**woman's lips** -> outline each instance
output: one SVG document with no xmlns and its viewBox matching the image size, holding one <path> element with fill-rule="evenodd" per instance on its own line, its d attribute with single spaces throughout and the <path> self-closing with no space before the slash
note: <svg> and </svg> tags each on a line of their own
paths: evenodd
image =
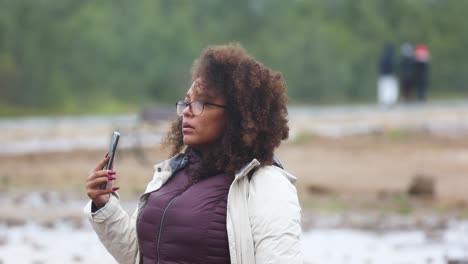
<svg viewBox="0 0 468 264">
<path fill-rule="evenodd" d="M 193 130 L 193 125 L 192 127 L 189 123 L 185 122 L 184 122 L 182 127 L 185 128 L 192 128 Z"/>
<path fill-rule="evenodd" d="M 190 123 L 184 122 L 182 126 L 182 132 L 188 132 L 195 129 L 194 128 L 194 127 L 189 124 Z"/>
</svg>

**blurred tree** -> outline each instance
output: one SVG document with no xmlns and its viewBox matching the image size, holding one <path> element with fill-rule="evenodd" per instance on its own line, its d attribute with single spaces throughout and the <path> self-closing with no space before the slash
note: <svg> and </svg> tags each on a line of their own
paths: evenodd
<svg viewBox="0 0 468 264">
<path fill-rule="evenodd" d="M 38 110 L 54 113 L 105 110 L 107 105 L 119 109 L 121 105 L 139 106 L 149 103 L 171 103 L 183 95 L 190 83 L 189 67 L 202 48 L 210 44 L 239 42 L 260 61 L 285 75 L 292 102 L 343 102 L 375 100 L 376 63 L 382 44 L 389 40 L 397 45 L 406 42 L 427 44 L 431 55 L 431 81 L 429 96 L 436 94 L 467 94 L 468 77 L 467 54 L 464 49 L 468 41 L 467 21 L 468 2 L 453 0 L 353 0 L 288 1 L 274 0 L 244 0 L 229 2 L 207 0 L 193 1 L 145 0 L 134 2 L 120 0 L 86 1 L 60 0 L 0 0 L 0 115 L 6 113 L 6 108 Z"/>
</svg>

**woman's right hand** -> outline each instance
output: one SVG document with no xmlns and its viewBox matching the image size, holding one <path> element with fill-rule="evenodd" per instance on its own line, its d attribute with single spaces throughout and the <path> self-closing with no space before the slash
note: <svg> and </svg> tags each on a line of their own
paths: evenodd
<svg viewBox="0 0 468 264">
<path fill-rule="evenodd" d="M 115 176 L 116 172 L 112 170 L 102 170 L 109 159 L 109 156 L 107 155 L 103 160 L 99 162 L 95 168 L 90 174 L 87 179 L 86 186 L 87 195 L 91 199 L 98 209 L 104 206 L 109 200 L 109 194 L 115 192 L 120 188 L 112 186 L 112 181 L 116 179 Z M 99 185 L 106 183 L 107 185 L 106 189 L 101 189 Z"/>
</svg>

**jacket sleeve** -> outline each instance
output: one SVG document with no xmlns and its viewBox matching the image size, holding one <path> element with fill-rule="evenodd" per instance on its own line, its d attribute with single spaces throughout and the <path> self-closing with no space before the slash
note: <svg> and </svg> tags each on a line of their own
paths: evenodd
<svg viewBox="0 0 468 264">
<path fill-rule="evenodd" d="M 284 174 L 282 170 L 271 166 L 266 166 L 258 170 L 254 175 L 251 180 L 249 191 L 249 215 L 254 243 L 256 264 L 272 263 L 287 263 L 292 264 L 299 263 L 303 263 L 300 239 L 301 232 L 301 210 L 298 199 L 296 188 Z"/>
<path fill-rule="evenodd" d="M 92 212 L 92 201 L 88 202 L 84 209 L 85 214 L 89 220 L 94 230 L 102 243 L 111 254 L 117 261 L 119 263 L 127 264 L 132 264 L 136 263 L 138 251 L 138 245 L 136 233 L 136 220 L 137 210 L 131 217 L 121 206 L 118 197 L 112 194 L 107 204 L 95 212 Z"/>
</svg>

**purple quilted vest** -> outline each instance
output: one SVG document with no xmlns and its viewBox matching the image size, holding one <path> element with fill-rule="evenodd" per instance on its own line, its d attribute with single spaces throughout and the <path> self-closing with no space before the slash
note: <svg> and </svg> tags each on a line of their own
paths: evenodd
<svg viewBox="0 0 468 264">
<path fill-rule="evenodd" d="M 151 193 L 139 217 L 137 224 L 137 233 L 142 263 L 157 263 L 161 264 L 174 263 L 230 263 L 226 223 L 227 197 L 231 181 L 224 173 L 212 176 L 194 184 L 191 181 L 188 172 L 200 165 L 200 160 L 193 150 L 186 151 L 188 158 L 188 165 L 174 174 L 160 189 Z"/>
</svg>

